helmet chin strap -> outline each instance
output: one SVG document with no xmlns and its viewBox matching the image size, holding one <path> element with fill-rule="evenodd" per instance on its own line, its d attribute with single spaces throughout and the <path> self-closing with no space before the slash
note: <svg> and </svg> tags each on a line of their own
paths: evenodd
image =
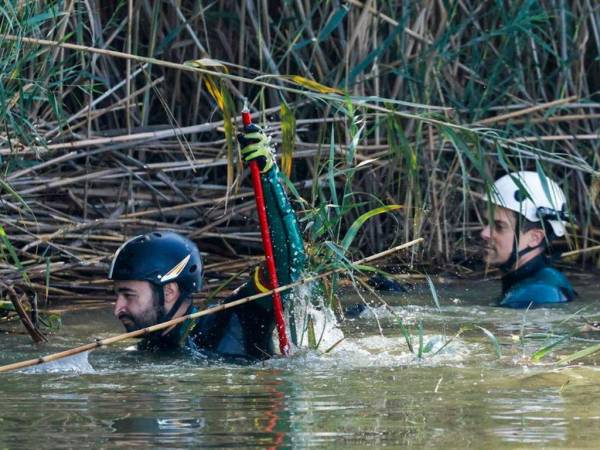
<svg viewBox="0 0 600 450">
<path fill-rule="evenodd" d="M 157 319 L 157 323 L 165 322 L 172 319 L 183 303 L 188 298 L 189 294 L 186 292 L 181 292 L 178 298 L 175 302 L 171 308 L 168 313 L 165 313 L 165 302 L 163 286 L 157 286 L 158 293 L 159 299 L 159 304 L 160 310 Z"/>
<path fill-rule="evenodd" d="M 532 247 L 528 247 L 521 250 L 517 250 L 517 245 L 516 240 L 514 240 L 512 250 L 510 255 L 507 261 L 498 266 L 500 270 L 506 273 L 512 271 L 518 259 L 536 249 L 542 247 L 542 244 Z"/>
</svg>

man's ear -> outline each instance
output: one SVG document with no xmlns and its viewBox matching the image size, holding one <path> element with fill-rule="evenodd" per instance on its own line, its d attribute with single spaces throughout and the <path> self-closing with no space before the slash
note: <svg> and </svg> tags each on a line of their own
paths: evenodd
<svg viewBox="0 0 600 450">
<path fill-rule="evenodd" d="M 527 243 L 528 247 L 537 247 L 543 245 L 545 238 L 545 233 L 543 229 L 535 228 L 530 230 L 526 233 L 527 237 Z"/>
<path fill-rule="evenodd" d="M 170 282 L 163 286 L 164 300 L 165 306 L 170 306 L 174 304 L 179 297 L 180 291 L 177 282 Z"/>
</svg>

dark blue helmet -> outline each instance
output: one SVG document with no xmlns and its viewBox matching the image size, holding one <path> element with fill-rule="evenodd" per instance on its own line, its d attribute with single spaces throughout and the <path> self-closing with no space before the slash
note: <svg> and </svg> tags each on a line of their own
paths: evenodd
<svg viewBox="0 0 600 450">
<path fill-rule="evenodd" d="M 123 244 L 116 252 L 111 265 L 108 276 L 109 280 L 132 280 L 147 281 L 156 286 L 161 286 L 174 281 L 178 283 L 179 287 L 186 295 L 199 291 L 202 285 L 203 267 L 200 253 L 196 245 L 188 239 L 174 232 L 168 231 L 156 231 L 132 238 Z"/>
</svg>

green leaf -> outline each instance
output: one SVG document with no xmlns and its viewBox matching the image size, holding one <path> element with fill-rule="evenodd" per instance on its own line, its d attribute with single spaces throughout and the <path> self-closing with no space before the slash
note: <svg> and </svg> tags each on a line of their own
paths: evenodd
<svg viewBox="0 0 600 450">
<path fill-rule="evenodd" d="M 483 178 L 486 183 L 492 186 L 493 182 L 485 169 L 485 162 L 483 152 L 477 142 L 471 142 L 477 151 L 473 151 L 465 138 L 467 137 L 475 139 L 476 135 L 471 132 L 467 134 L 465 131 L 458 132 L 450 127 L 444 126 L 442 130 L 447 139 L 453 144 L 455 148 L 469 159 L 477 170 L 478 174 Z"/>
<path fill-rule="evenodd" d="M 562 358 L 556 363 L 559 365 L 564 365 L 591 355 L 599 351 L 600 351 L 600 344 L 596 344 Z"/>
<path fill-rule="evenodd" d="M 299 85 L 319 93 L 330 94 L 336 94 L 343 95 L 343 91 L 337 88 L 333 88 L 322 84 L 299 75 L 292 75 L 288 76 L 284 76 L 281 78 L 287 79 Z"/>
<path fill-rule="evenodd" d="M 501 356 L 501 352 L 499 343 L 495 335 L 490 331 L 483 327 L 475 325 L 477 326 L 474 327 L 478 328 L 484 332 L 484 333 L 490 340 L 493 344 L 494 345 L 497 357 L 500 358 Z"/>
<path fill-rule="evenodd" d="M 550 186 L 548 182 L 548 177 L 547 177 L 543 168 L 539 160 L 536 160 L 536 171 L 538 174 L 545 195 L 548 200 L 552 205 L 555 210 L 560 210 L 561 205 L 556 205 L 557 196 L 555 192 L 551 192 Z"/>
<path fill-rule="evenodd" d="M 308 205 L 308 202 L 301 196 L 293 183 L 286 174 L 280 172 L 279 175 L 285 186 L 288 190 L 293 196 L 293 200 L 294 200 L 306 206 Z"/>
<path fill-rule="evenodd" d="M 423 322 L 419 320 L 418 329 L 418 333 L 419 331 L 418 337 L 419 341 L 418 351 L 418 355 L 417 353 L 418 358 L 421 358 L 423 354 L 423 334 L 424 336 Z"/>
<path fill-rule="evenodd" d="M 235 176 L 235 157 L 237 149 L 235 136 L 235 132 L 233 124 L 233 117 L 235 106 L 229 90 L 221 79 L 220 84 L 220 90 L 223 100 L 223 109 L 224 129 L 226 138 L 227 158 L 227 192 L 230 192 Z"/>
<path fill-rule="evenodd" d="M 530 359 L 534 362 L 538 362 L 549 353 L 557 346 L 561 343 L 570 338 L 570 335 L 565 335 L 556 340 L 550 344 L 545 346 L 534 352 Z"/>
<path fill-rule="evenodd" d="M 0 310 L 7 311 L 14 311 L 15 309 L 14 304 L 10 301 L 0 300 Z"/>
<path fill-rule="evenodd" d="M 425 345 L 422 352 L 424 354 L 430 353 L 433 348 L 434 344 L 434 340 L 432 339 L 430 339 Z"/>
<path fill-rule="evenodd" d="M 403 205 L 387 205 L 385 206 L 379 207 L 371 210 L 363 214 L 357 218 L 348 230 L 343 240 L 341 245 L 345 251 L 347 251 L 362 225 L 370 218 L 376 215 L 400 209 Z"/>
<path fill-rule="evenodd" d="M 289 108 L 286 102 L 284 101 L 280 105 L 280 110 L 282 133 L 282 149 L 281 168 L 284 174 L 288 177 L 290 177 L 292 167 L 293 153 L 295 145 L 296 125 L 296 121 L 293 113 Z"/>
<path fill-rule="evenodd" d="M 57 314 L 51 314 L 47 315 L 43 315 L 39 317 L 40 322 L 52 332 L 58 332 L 62 327 L 62 322 L 61 317 Z"/>
<path fill-rule="evenodd" d="M 318 42 L 322 42 L 328 38 L 329 36 L 346 16 L 348 14 L 349 8 L 347 5 L 344 5 L 336 11 L 321 30 L 317 38 L 305 39 L 292 46 L 294 50 L 299 50 L 313 43 Z"/>
<path fill-rule="evenodd" d="M 333 205 L 339 206 L 339 202 L 337 197 L 337 193 L 335 181 L 335 131 L 333 123 L 331 129 L 331 135 L 329 151 L 328 167 L 327 178 L 332 199 Z M 340 214 L 336 211 L 333 211 L 338 215 Z"/>
<path fill-rule="evenodd" d="M 57 13 L 57 7 L 55 6 L 43 13 L 39 14 L 28 19 L 24 23 L 24 25 L 27 26 L 39 25 L 40 23 L 45 21 L 49 19 L 55 19 L 60 16 L 66 15 L 66 13 Z"/>
<path fill-rule="evenodd" d="M 438 296 L 437 291 L 433 282 L 429 275 L 426 275 L 426 278 L 435 304 L 439 312 L 441 309 L 440 304 Z"/>
<path fill-rule="evenodd" d="M 309 349 L 313 349 L 311 350 L 317 349 L 317 344 L 313 321 L 312 316 L 309 315 L 308 320 L 307 327 L 308 339 L 308 343 Z"/>
<path fill-rule="evenodd" d="M 317 41 L 321 42 L 327 39 L 332 32 L 337 28 L 341 21 L 345 18 L 348 13 L 349 9 L 349 5 L 342 5 L 331 17 L 320 32 Z"/>
<path fill-rule="evenodd" d="M 33 215 L 35 214 L 33 212 L 27 203 L 17 192 L 13 190 L 9 183 L 0 178 L 0 192 L 3 188 L 6 191 L 20 203 L 23 205 L 24 209 L 28 211 Z M 2 233 L 4 233 L 4 230 L 2 230 Z"/>
<path fill-rule="evenodd" d="M 17 268 L 24 282 L 28 285 L 30 285 L 30 280 L 26 271 L 20 259 L 17 254 L 16 250 L 8 238 L 3 227 L 0 225 L 0 239 L 3 245 L 7 250 L 14 264 Z"/>
<path fill-rule="evenodd" d="M 171 46 L 171 45 L 177 38 L 180 32 L 185 27 L 185 23 L 174 27 L 159 43 L 154 54 L 159 56 L 166 49 Z"/>
<path fill-rule="evenodd" d="M 414 354 L 414 349 L 412 343 L 412 339 L 410 335 L 409 331 L 402 321 L 400 319 L 399 326 L 410 352 Z"/>
<path fill-rule="evenodd" d="M 337 261 L 335 262 L 344 261 L 349 268 L 353 264 L 347 259 L 342 249 L 340 249 L 338 245 L 330 241 L 325 241 L 325 246 L 329 248 L 336 257 L 335 259 Z"/>
<path fill-rule="evenodd" d="M 398 34 L 399 35 L 404 30 L 404 26 L 401 22 L 394 29 L 378 47 L 374 50 L 369 53 L 364 60 L 363 60 L 357 65 L 354 68 L 350 73 L 348 80 L 348 86 L 353 85 L 358 75 L 364 71 L 367 67 L 371 65 L 374 60 L 390 46 Z"/>
</svg>

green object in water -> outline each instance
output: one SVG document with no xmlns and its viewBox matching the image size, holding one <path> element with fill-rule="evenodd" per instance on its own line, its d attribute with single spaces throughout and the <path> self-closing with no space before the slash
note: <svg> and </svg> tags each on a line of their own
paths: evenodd
<svg viewBox="0 0 600 450">
<path fill-rule="evenodd" d="M 0 310 L 3 311 L 13 311 L 15 310 L 14 306 L 11 301 L 1 300 L 0 301 Z"/>
<path fill-rule="evenodd" d="M 308 320 L 308 325 L 307 323 L 308 331 L 307 329 L 308 335 L 308 344 L 310 349 L 317 349 L 317 344 L 313 321 L 312 316 L 309 315 Z"/>
</svg>

